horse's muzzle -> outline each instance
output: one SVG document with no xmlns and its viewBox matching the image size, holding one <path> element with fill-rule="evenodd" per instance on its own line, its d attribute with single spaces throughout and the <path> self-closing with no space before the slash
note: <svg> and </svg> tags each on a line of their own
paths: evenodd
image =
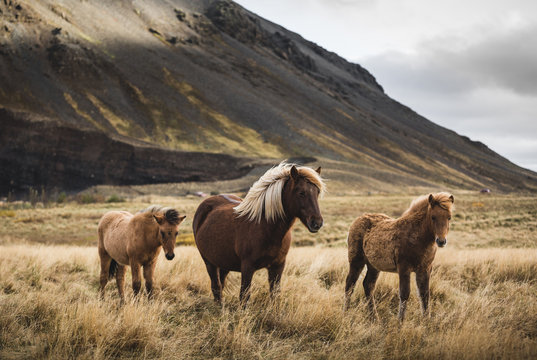
<svg viewBox="0 0 537 360">
<path fill-rule="evenodd" d="M 165 254 L 166 259 L 168 260 L 172 260 L 175 256 L 175 254 L 173 253 L 167 254 L 169 253 Z"/>
<path fill-rule="evenodd" d="M 438 247 L 442 248 L 442 247 L 446 246 L 447 242 L 447 240 L 445 237 L 444 239 L 436 238 L 435 240 L 438 246 Z"/>
<path fill-rule="evenodd" d="M 322 217 L 320 220 L 312 219 L 310 219 L 307 223 L 307 227 L 308 229 L 311 233 L 315 233 L 319 231 L 319 229 L 323 226 L 323 222 Z"/>
</svg>

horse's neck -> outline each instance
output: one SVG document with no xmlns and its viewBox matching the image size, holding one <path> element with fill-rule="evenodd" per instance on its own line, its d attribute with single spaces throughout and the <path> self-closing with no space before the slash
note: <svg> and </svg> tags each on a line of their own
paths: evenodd
<svg viewBox="0 0 537 360">
<path fill-rule="evenodd" d="M 132 219 L 135 232 L 141 236 L 135 236 L 128 241 L 137 241 L 141 242 L 137 245 L 141 245 L 149 250 L 155 249 L 161 246 L 159 239 L 159 230 L 158 226 L 149 225 L 145 223 L 145 219 Z"/>
<path fill-rule="evenodd" d="M 289 231 L 292 227 L 294 223 L 296 218 L 291 219 L 284 216 L 285 218 L 277 220 L 273 223 L 266 222 L 263 224 L 264 230 L 265 236 L 266 234 L 267 239 L 273 242 L 281 242 L 284 237 Z"/>
<path fill-rule="evenodd" d="M 288 206 L 287 205 L 289 200 L 288 198 L 286 202 L 286 196 L 288 189 L 288 183 L 286 183 L 282 191 L 282 195 L 283 217 L 276 219 L 274 223 L 269 222 L 263 216 L 262 225 L 267 241 L 281 243 L 282 240 L 292 227 L 296 219 L 296 214 L 292 214 Z"/>
<path fill-rule="evenodd" d="M 402 219 L 406 219 L 410 223 L 412 227 L 411 232 L 418 235 L 415 237 L 425 243 L 428 243 L 434 236 L 433 232 L 430 226 L 430 224 L 427 220 L 427 210 L 425 210 L 405 215 Z"/>
</svg>

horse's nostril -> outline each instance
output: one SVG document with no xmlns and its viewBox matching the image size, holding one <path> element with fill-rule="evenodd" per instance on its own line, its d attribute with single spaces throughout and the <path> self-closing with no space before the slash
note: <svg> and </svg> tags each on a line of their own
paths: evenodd
<svg viewBox="0 0 537 360">
<path fill-rule="evenodd" d="M 323 221 L 318 221 L 314 219 L 312 219 L 311 222 L 311 227 L 318 230 L 319 229 L 322 227 L 323 223 Z"/>
<path fill-rule="evenodd" d="M 435 240 L 438 246 L 440 247 L 444 247 L 447 243 L 447 239 L 443 239 L 437 238 Z"/>
<path fill-rule="evenodd" d="M 315 219 L 311 219 L 307 222 L 307 226 L 311 233 L 312 232 L 317 232 L 321 227 L 322 226 L 322 222 L 318 223 Z"/>
</svg>

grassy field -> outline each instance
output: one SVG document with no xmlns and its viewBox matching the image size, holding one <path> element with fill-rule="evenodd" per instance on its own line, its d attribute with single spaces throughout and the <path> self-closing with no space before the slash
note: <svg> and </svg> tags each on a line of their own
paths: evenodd
<svg viewBox="0 0 537 360">
<path fill-rule="evenodd" d="M 103 213 L 111 209 L 139 210 L 152 203 L 173 206 L 189 216 L 181 228 L 179 240 L 187 244 L 191 239 L 191 219 L 201 198 L 148 196 L 130 199 L 124 203 L 62 204 L 49 208 L 26 208 L 19 204 L 5 204 L 0 210 L 0 359 L 34 358 L 159 358 L 332 359 L 364 357 L 377 359 L 454 358 L 536 358 L 537 354 L 537 204 L 534 196 L 481 196 L 455 192 L 456 204 L 448 246 L 438 251 L 431 281 L 432 317 L 422 318 L 414 285 L 405 322 L 401 325 L 397 322 L 398 280 L 394 274 L 382 273 L 377 284 L 376 296 L 380 322 L 369 322 L 362 287 L 358 285 L 350 312 L 342 312 L 344 282 L 347 270 L 345 239 L 349 223 L 363 212 L 384 212 L 393 216 L 401 215 L 414 195 L 326 196 L 321 202 L 325 225 L 318 235 L 310 235 L 301 224 L 294 227 L 294 242 L 282 282 L 282 293 L 275 301 L 269 301 L 266 271 L 259 271 L 254 278 L 251 301 L 244 311 L 238 305 L 240 274 L 231 274 L 224 293 L 224 308 L 217 307 L 211 300 L 209 279 L 197 250 L 192 246 L 179 246 L 174 261 L 159 260 L 156 277 L 157 295 L 153 302 L 129 300 L 126 306 L 120 308 L 115 283 L 108 284 L 106 301 L 98 301 L 98 258 L 96 250 L 96 224 Z M 126 294 L 133 294 L 129 284 Z"/>
</svg>

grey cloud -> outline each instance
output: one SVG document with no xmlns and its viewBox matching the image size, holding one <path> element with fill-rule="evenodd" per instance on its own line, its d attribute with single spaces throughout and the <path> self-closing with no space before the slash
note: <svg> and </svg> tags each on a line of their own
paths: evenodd
<svg viewBox="0 0 537 360">
<path fill-rule="evenodd" d="M 461 48 L 459 39 L 449 39 L 441 38 L 430 40 L 422 44 L 417 53 L 411 55 L 395 52 L 387 53 L 368 58 L 363 61 L 366 67 L 376 70 L 380 73 L 387 72 L 400 83 L 407 83 L 410 87 L 419 86 L 422 90 L 431 89 L 448 93 L 468 90 L 486 85 L 508 88 L 521 94 L 537 94 L 537 25 L 487 39 L 481 42 Z"/>
<path fill-rule="evenodd" d="M 385 77 L 385 80 L 398 86 L 401 86 L 411 91 L 415 89 L 420 92 L 431 90 L 436 92 L 455 93 L 467 89 L 471 86 L 471 81 L 464 74 L 453 71 L 453 66 L 446 62 L 444 57 L 431 55 L 409 55 L 397 52 L 391 52 L 364 59 L 366 60 L 359 62 L 374 73 Z"/>
<path fill-rule="evenodd" d="M 316 2 L 328 9 L 336 7 L 369 7 L 375 5 L 379 0 L 310 0 L 308 1 Z"/>
<path fill-rule="evenodd" d="M 385 53 L 359 62 L 374 74 L 390 96 L 407 105 L 434 122 L 454 130 L 475 140 L 482 141 L 495 151 L 522 166 L 537 170 L 537 70 L 537 25 L 485 39 L 467 46 L 460 46 L 460 39 L 437 38 L 422 44 L 413 55 L 396 52 Z"/>
<path fill-rule="evenodd" d="M 506 87 L 522 94 L 537 94 L 537 24 L 533 26 L 504 34 L 502 36 L 487 40 L 470 47 L 460 54 L 453 54 L 453 57 L 457 56 L 454 63 L 471 76 L 479 80 L 479 84 L 487 81 L 501 87 Z"/>
</svg>

